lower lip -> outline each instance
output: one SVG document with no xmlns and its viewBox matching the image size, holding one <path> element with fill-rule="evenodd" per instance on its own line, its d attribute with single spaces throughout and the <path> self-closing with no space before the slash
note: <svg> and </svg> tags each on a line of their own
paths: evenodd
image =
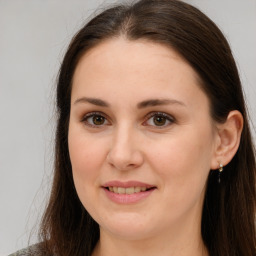
<svg viewBox="0 0 256 256">
<path fill-rule="evenodd" d="M 116 203 L 123 204 L 129 204 L 136 203 L 150 196 L 151 194 L 155 189 L 151 189 L 147 191 L 137 193 L 129 194 L 119 194 L 112 192 L 105 188 L 103 188 L 108 198 L 112 201 Z"/>
</svg>

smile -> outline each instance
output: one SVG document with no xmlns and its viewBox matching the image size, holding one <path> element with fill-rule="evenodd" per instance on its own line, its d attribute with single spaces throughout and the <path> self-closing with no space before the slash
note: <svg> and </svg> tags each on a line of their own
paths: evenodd
<svg viewBox="0 0 256 256">
<path fill-rule="evenodd" d="M 104 190 L 107 197 L 113 202 L 114 202 L 118 204 L 132 204 L 137 203 L 144 200 L 150 196 L 157 188 L 156 186 L 148 184 L 142 182 L 134 181 L 123 182 L 119 181 L 110 181 L 112 182 L 105 183 L 102 187 Z"/>
<path fill-rule="evenodd" d="M 122 187 L 115 187 L 109 186 L 111 187 L 107 187 L 108 190 L 114 193 L 119 194 L 131 194 L 143 192 L 149 190 L 153 188 L 148 188 L 148 189 L 145 187 L 130 187 L 126 188 Z"/>
</svg>

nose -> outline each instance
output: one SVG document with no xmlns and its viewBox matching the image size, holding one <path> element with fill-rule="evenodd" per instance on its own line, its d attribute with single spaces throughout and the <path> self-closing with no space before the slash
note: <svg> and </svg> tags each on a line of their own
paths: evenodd
<svg viewBox="0 0 256 256">
<path fill-rule="evenodd" d="M 130 129 L 125 128 L 121 129 L 121 128 L 117 130 L 112 138 L 112 141 L 110 149 L 108 153 L 107 158 L 108 163 L 117 169 L 117 170 L 124 171 L 135 169 L 142 165 L 144 160 L 142 151 L 140 149 L 140 143 L 138 134 Z"/>
</svg>

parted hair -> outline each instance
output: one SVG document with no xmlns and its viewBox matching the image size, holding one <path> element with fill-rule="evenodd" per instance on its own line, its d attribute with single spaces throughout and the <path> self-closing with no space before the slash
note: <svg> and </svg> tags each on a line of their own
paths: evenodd
<svg viewBox="0 0 256 256">
<path fill-rule="evenodd" d="M 230 111 L 237 110 L 243 114 L 244 124 L 239 149 L 234 157 L 221 174 L 221 184 L 218 183 L 218 172 L 210 169 L 202 212 L 201 231 L 203 240 L 211 256 L 256 256 L 255 215 L 255 204 L 256 200 L 255 179 L 256 170 L 255 157 L 255 149 L 252 141 L 247 113 L 239 74 L 229 44 L 215 23 L 195 7 L 178 0 L 143 0 L 132 3 L 115 5 L 103 11 L 87 23 L 73 38 L 67 50 L 60 68 L 57 84 L 57 121 L 55 147 L 55 162 L 53 183 L 49 201 L 42 220 L 39 235 L 41 241 L 49 255 L 70 256 L 91 255 L 95 245 L 99 239 L 99 226 L 92 218 L 83 206 L 78 198 L 74 184 L 68 146 L 68 132 L 72 83 L 73 75 L 77 64 L 83 54 L 105 40 L 113 38 L 123 37 L 128 40 L 133 41 L 142 39 L 174 49 L 194 70 L 200 78 L 200 86 L 209 99 L 211 116 L 214 121 L 224 123 Z"/>
</svg>

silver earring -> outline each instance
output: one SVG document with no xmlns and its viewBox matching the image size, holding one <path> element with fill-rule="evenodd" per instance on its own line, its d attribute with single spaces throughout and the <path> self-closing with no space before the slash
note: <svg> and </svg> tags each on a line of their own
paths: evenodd
<svg viewBox="0 0 256 256">
<path fill-rule="evenodd" d="M 221 181 L 220 175 L 223 170 L 223 165 L 221 164 L 219 165 L 218 174 L 218 181 L 219 185 Z"/>
</svg>

